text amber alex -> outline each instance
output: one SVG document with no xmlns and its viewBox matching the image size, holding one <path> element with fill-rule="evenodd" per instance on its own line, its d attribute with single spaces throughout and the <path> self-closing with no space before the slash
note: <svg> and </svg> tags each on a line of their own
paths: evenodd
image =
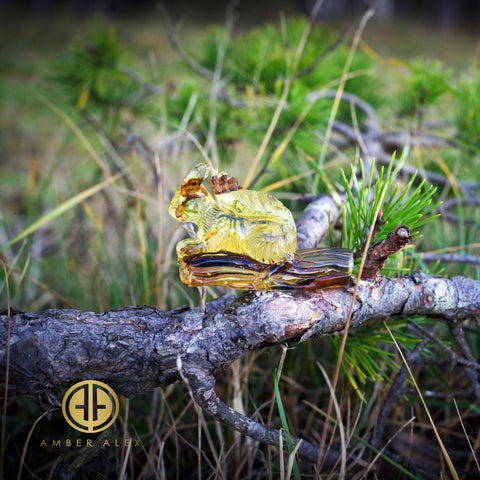
<svg viewBox="0 0 480 480">
<path fill-rule="evenodd" d="M 94 440 L 90 439 L 79 439 L 75 440 L 67 439 L 63 440 L 59 439 L 50 441 L 42 440 L 40 443 L 40 447 L 80 447 L 93 447 L 95 444 Z M 133 447 L 141 447 L 140 439 L 125 439 L 122 441 L 115 440 L 114 442 L 110 442 L 106 440 L 102 443 L 102 448 L 109 447 L 126 447 L 130 446 L 131 443 Z"/>
</svg>

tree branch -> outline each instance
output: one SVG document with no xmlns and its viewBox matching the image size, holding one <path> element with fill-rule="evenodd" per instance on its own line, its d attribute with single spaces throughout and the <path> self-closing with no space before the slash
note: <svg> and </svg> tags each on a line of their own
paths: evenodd
<svg viewBox="0 0 480 480">
<path fill-rule="evenodd" d="M 440 136 L 426 132 L 419 133 L 390 131 L 385 132 L 382 128 L 376 112 L 370 104 L 351 93 L 343 92 L 341 99 L 349 103 L 363 112 L 365 116 L 362 131 L 358 132 L 355 128 L 340 121 L 334 122 L 332 129 L 352 145 L 360 145 L 363 151 L 364 160 L 375 159 L 378 163 L 389 165 L 392 160 L 391 152 L 414 146 L 437 148 L 447 146 L 451 143 Z M 451 181 L 443 175 L 427 171 L 419 171 L 420 178 L 424 178 L 434 184 L 445 185 Z M 334 98 L 338 93 L 334 90 L 311 91 L 307 96 L 307 101 L 313 101 L 323 98 Z M 462 191 L 471 192 L 478 190 L 480 186 L 479 182 L 456 180 L 456 184 Z M 417 168 L 404 164 L 401 171 L 412 177 L 417 172 Z M 393 166 L 397 166 L 399 161 L 395 161 Z"/>
<path fill-rule="evenodd" d="M 0 316 L 0 363 L 3 373 L 6 367 L 7 327 L 11 327 L 9 392 L 11 396 L 26 395 L 55 404 L 57 391 L 88 377 L 106 381 L 119 393 L 130 397 L 140 395 L 158 386 L 167 385 L 180 379 L 176 358 L 181 360 L 183 371 L 188 378 L 211 375 L 252 350 L 288 341 L 303 341 L 313 335 L 326 335 L 343 330 L 352 298 L 350 289 L 326 289 L 309 292 L 251 292 L 232 302 L 233 297 L 223 297 L 207 304 L 205 313 L 201 308 L 188 309 L 184 307 L 167 312 L 150 307 L 133 307 L 116 309 L 103 313 L 84 312 L 76 310 L 48 310 L 37 313 L 12 312 L 10 318 L 3 312 Z M 355 327 L 370 319 L 418 315 L 436 316 L 451 321 L 480 316 L 480 282 L 459 277 L 442 279 L 417 273 L 396 279 L 383 278 L 359 286 L 351 323 Z"/>
<path fill-rule="evenodd" d="M 205 388 L 197 383 L 198 388 L 192 390 L 194 398 L 199 406 L 223 424 L 258 441 L 278 447 L 280 443 L 279 435 L 281 434 L 283 438 L 283 446 L 287 445 L 285 433 L 276 429 L 269 427 L 263 425 L 238 412 L 221 401 L 213 388 Z M 300 441 L 301 443 L 298 449 L 298 454 L 305 460 L 315 464 L 319 455 L 319 448 L 305 440 L 294 437 L 290 437 L 295 447 Z M 339 458 L 340 452 L 330 448 L 325 454 L 324 464 L 327 468 L 334 466 Z M 194 381 L 198 381 L 198 376 Z"/>
<path fill-rule="evenodd" d="M 404 247 L 408 243 L 413 239 L 407 226 L 399 225 L 391 232 L 387 236 L 384 240 L 375 244 L 369 249 L 362 274 L 362 279 L 375 279 L 380 277 L 380 273 L 388 258 Z"/>
<path fill-rule="evenodd" d="M 335 225 L 340 215 L 340 208 L 339 206 L 341 202 L 340 195 L 338 195 L 338 201 L 328 195 L 321 195 L 308 204 L 297 224 L 297 248 L 302 249 L 315 248 L 318 244 L 328 233 L 330 225 Z"/>
<path fill-rule="evenodd" d="M 163 18 L 170 43 L 173 49 L 179 56 L 183 60 L 192 68 L 192 70 L 201 76 L 209 80 L 213 80 L 214 74 L 209 70 L 201 65 L 186 52 L 180 44 L 178 29 L 174 29 L 172 25 L 173 23 L 168 13 L 168 11 L 163 5 L 159 4 L 157 7 Z"/>
<path fill-rule="evenodd" d="M 462 263 L 466 263 L 476 265 L 480 265 L 480 256 L 471 255 L 467 254 L 437 254 L 421 253 L 421 259 L 426 262 L 444 262 L 461 264 Z"/>
<path fill-rule="evenodd" d="M 10 336 L 8 397 L 28 396 L 45 408 L 60 403 L 58 395 L 76 382 L 87 379 L 103 380 L 117 392 L 131 398 L 180 380 L 188 389 L 199 406 L 227 426 L 264 443 L 278 446 L 280 431 L 263 425 L 226 405 L 215 393 L 215 373 L 250 351 L 285 342 L 305 341 L 312 336 L 328 335 L 343 330 L 352 300 L 352 288 L 296 291 L 249 292 L 237 299 L 233 296 L 223 297 L 208 303 L 205 309 L 181 307 L 167 313 L 149 306 L 121 308 L 102 313 L 52 309 L 37 313 L 0 312 L 0 370 L 6 373 L 7 341 Z M 454 323 L 468 318 L 480 316 L 480 282 L 459 277 L 448 279 L 434 278 L 420 273 L 393 279 L 380 277 L 373 281 L 362 281 L 356 296 L 350 326 L 355 327 L 374 318 L 392 319 L 399 316 L 425 315 L 438 317 Z M 302 440 L 297 453 L 313 465 L 324 454 L 323 465 L 333 468 L 342 452 L 331 449 L 322 452 L 310 442 Z M 0 391 L 5 392 L 5 378 L 1 378 Z M 296 445 L 301 439 L 292 438 Z"/>
</svg>

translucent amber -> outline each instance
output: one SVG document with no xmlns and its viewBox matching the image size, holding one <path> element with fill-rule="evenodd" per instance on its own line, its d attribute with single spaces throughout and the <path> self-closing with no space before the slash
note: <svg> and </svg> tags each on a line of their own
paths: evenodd
<svg viewBox="0 0 480 480">
<path fill-rule="evenodd" d="M 349 282 L 353 262 L 352 253 L 344 249 L 313 249 L 296 251 L 296 227 L 290 211 L 278 200 L 267 193 L 241 189 L 236 180 L 223 172 L 217 176 L 210 163 L 206 162 L 198 165 L 187 174 L 182 184 L 175 193 L 168 212 L 180 221 L 191 222 L 197 226 L 197 238 L 183 240 L 177 244 L 177 253 L 182 281 L 191 286 L 217 285 L 245 289 L 266 289 L 287 288 L 308 289 L 344 285 Z M 202 182 L 212 173 L 212 194 L 207 191 Z"/>
<path fill-rule="evenodd" d="M 218 180 L 226 177 L 226 174 L 214 175 L 211 183 L 218 192 L 211 194 L 201 185 L 208 174 L 214 172 L 210 163 L 203 163 L 196 166 L 185 178 L 183 183 L 177 190 L 172 200 L 169 210 L 170 214 L 181 221 L 194 223 L 197 227 L 197 239 L 179 243 L 177 251 L 188 245 L 190 254 L 194 253 L 196 245 L 198 253 L 216 252 L 223 251 L 246 255 L 260 262 L 269 264 L 292 260 L 296 249 L 296 227 L 290 211 L 278 200 L 267 193 L 243 189 L 239 189 L 238 184 L 234 182 L 236 190 L 230 190 L 227 178 L 226 190 L 222 190 Z"/>
<path fill-rule="evenodd" d="M 232 288 L 264 290 L 281 289 L 311 289 L 331 287 L 349 284 L 352 265 L 352 253 L 344 249 L 325 248 L 323 249 L 300 250 L 296 252 L 293 262 L 285 262 L 270 265 L 261 263 L 249 257 L 228 252 L 206 253 L 200 253 L 179 258 L 180 268 L 180 275 L 183 282 L 190 286 L 227 286 Z"/>
</svg>

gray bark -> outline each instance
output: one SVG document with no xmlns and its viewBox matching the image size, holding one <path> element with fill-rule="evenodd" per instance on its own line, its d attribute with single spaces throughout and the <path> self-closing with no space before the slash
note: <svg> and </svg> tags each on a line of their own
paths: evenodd
<svg viewBox="0 0 480 480">
<path fill-rule="evenodd" d="M 9 397 L 24 395 L 55 404 L 58 392 L 76 382 L 90 378 L 106 381 L 118 393 L 131 397 L 140 395 L 157 387 L 167 385 L 183 377 L 188 379 L 194 392 L 211 388 L 214 382 L 213 374 L 249 351 L 284 342 L 303 341 L 312 336 L 328 335 L 344 328 L 352 300 L 352 288 L 288 293 L 284 291 L 246 293 L 236 300 L 230 295 L 207 304 L 205 313 L 200 307 L 192 309 L 180 308 L 167 312 L 150 307 L 127 307 L 103 313 L 84 312 L 76 310 L 48 310 L 37 313 L 12 313 L 10 317 L 4 313 L 0 315 L 0 370 L 5 373 L 7 364 L 7 341 L 10 337 L 9 364 Z M 418 273 L 395 279 L 382 278 L 376 282 L 362 282 L 355 299 L 351 326 L 355 327 L 370 319 L 420 315 L 435 316 L 450 321 L 458 321 L 471 317 L 478 318 L 480 310 L 480 282 L 459 277 L 451 279 L 435 278 Z M 181 364 L 182 376 L 177 368 Z"/>
</svg>

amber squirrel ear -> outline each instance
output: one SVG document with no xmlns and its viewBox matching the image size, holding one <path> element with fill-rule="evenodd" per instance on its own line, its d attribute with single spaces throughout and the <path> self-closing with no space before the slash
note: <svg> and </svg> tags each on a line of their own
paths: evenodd
<svg viewBox="0 0 480 480">
<path fill-rule="evenodd" d="M 183 213 L 188 202 L 193 199 L 204 198 L 208 196 L 208 192 L 203 185 L 203 182 L 213 170 L 212 165 L 208 162 L 204 162 L 195 166 L 184 178 L 183 182 L 177 189 L 172 199 L 169 209 L 169 214 L 175 218 L 182 221 L 184 216 Z"/>
<path fill-rule="evenodd" d="M 171 215 L 180 220 L 183 218 L 183 211 L 188 202 L 193 199 L 204 198 L 208 196 L 208 191 L 202 186 L 202 179 L 191 178 L 183 183 L 176 192 L 171 204 L 169 211 Z"/>
<path fill-rule="evenodd" d="M 208 193 L 202 184 L 202 179 L 190 179 L 181 185 L 180 191 L 181 195 L 185 197 L 187 201 L 188 200 L 196 198 L 202 198 L 207 197 Z"/>
<path fill-rule="evenodd" d="M 238 180 L 234 177 L 230 177 L 229 178 L 227 174 L 223 174 L 218 176 L 216 175 L 212 176 L 211 183 L 213 192 L 217 195 L 220 195 L 224 193 L 228 193 L 242 189 L 242 187 L 238 185 Z"/>
</svg>

